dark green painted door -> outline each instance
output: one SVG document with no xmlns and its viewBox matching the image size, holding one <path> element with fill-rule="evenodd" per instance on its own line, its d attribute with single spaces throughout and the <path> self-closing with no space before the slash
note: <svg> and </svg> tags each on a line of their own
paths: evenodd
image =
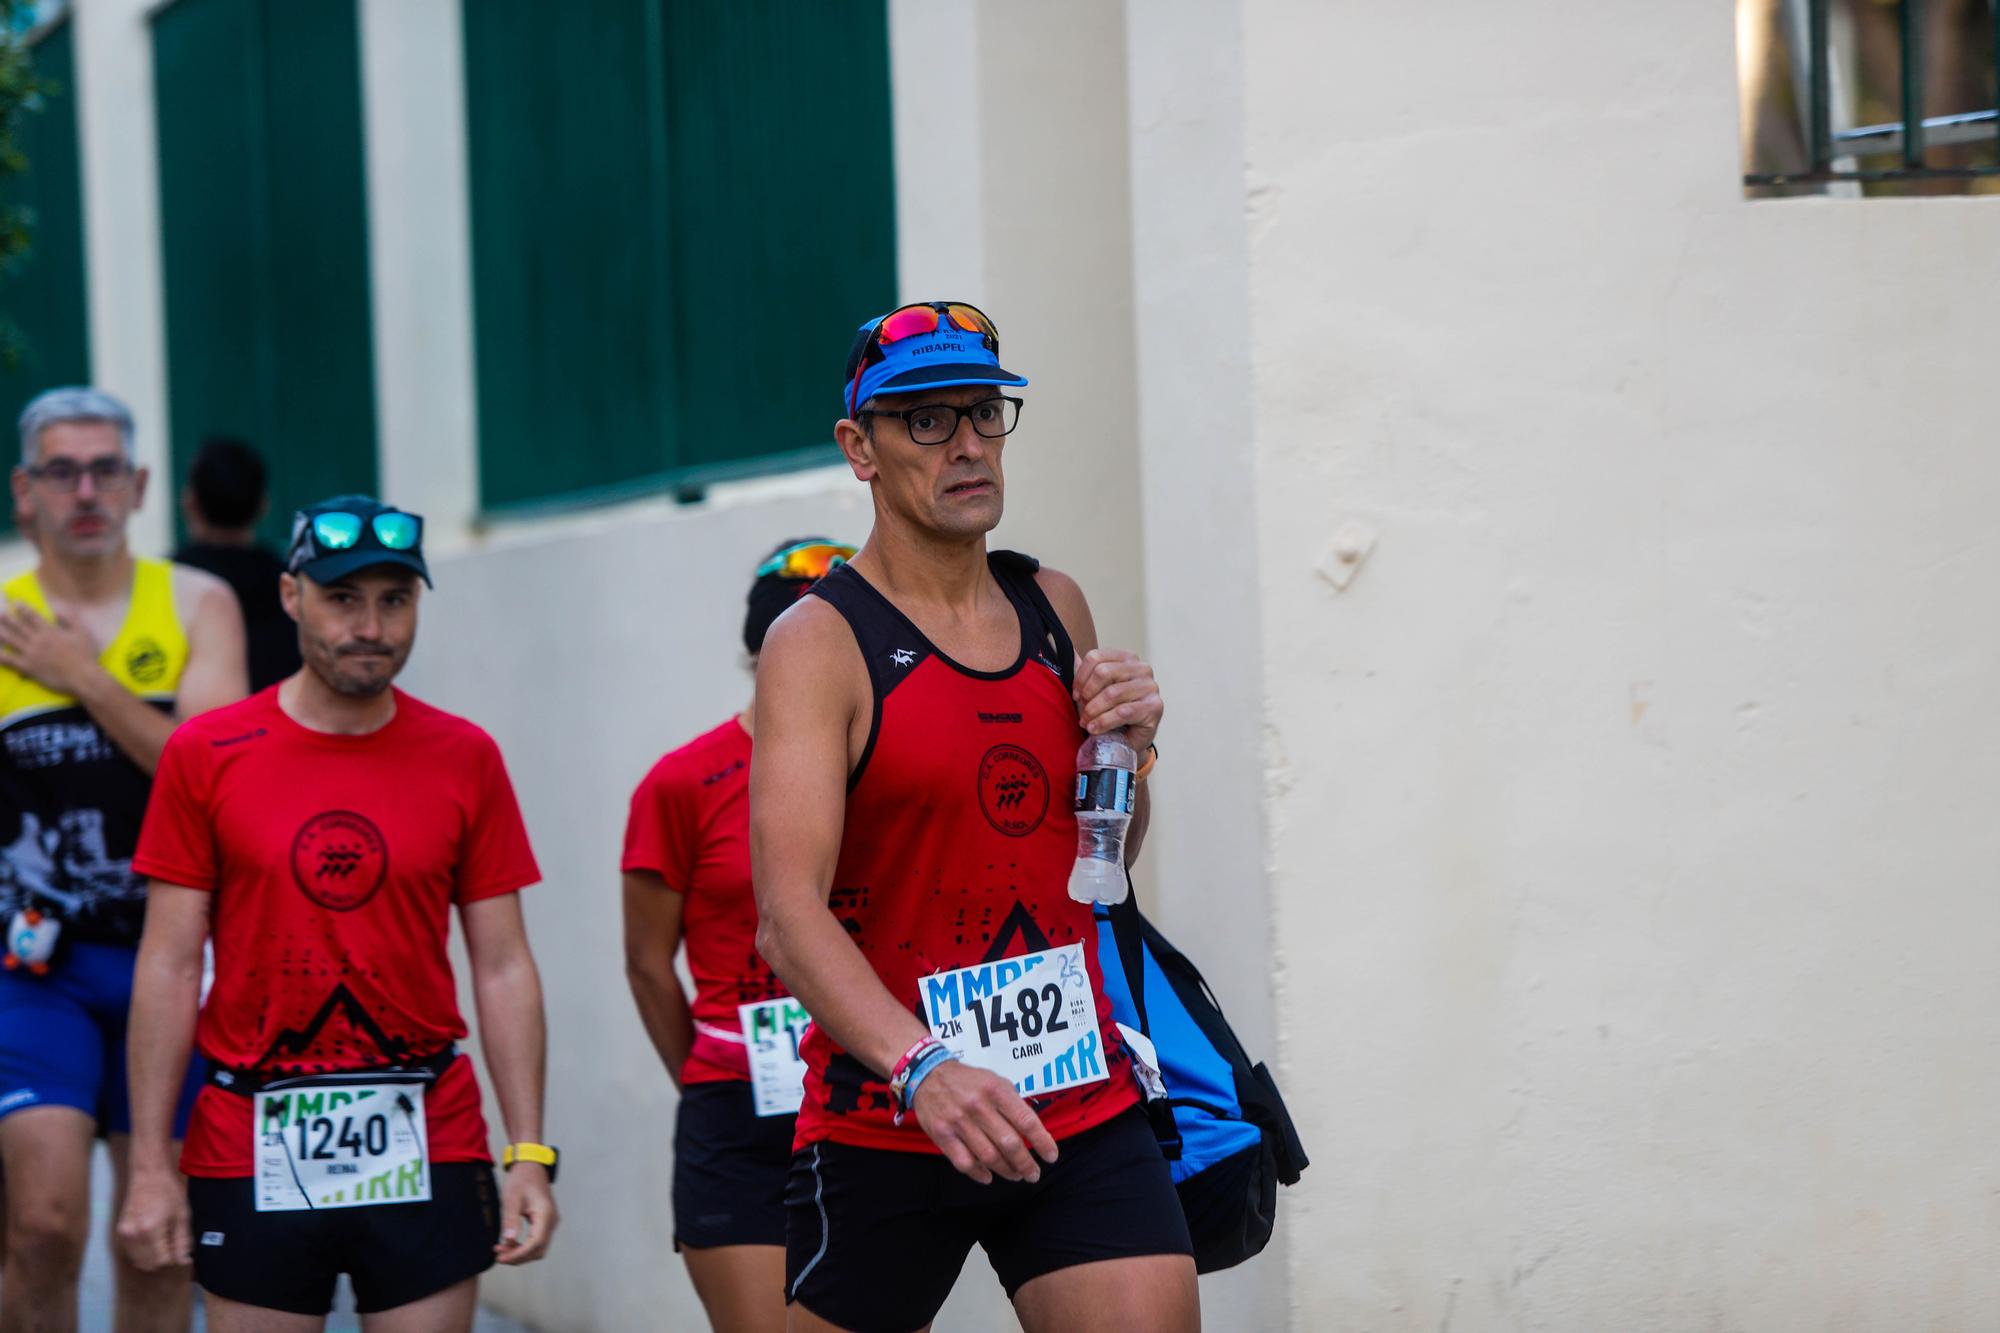
<svg viewBox="0 0 2000 1333">
<path fill-rule="evenodd" d="M 464 5 L 483 504 L 492 507 L 708 477 L 815 450 L 828 459 L 842 363 L 855 324 L 895 300 L 895 245 L 886 3 L 882 0 L 778 0 L 723 4 L 705 0 L 599 0 L 585 25 L 536 0 L 482 0 Z"/>
<path fill-rule="evenodd" d="M 0 200 L 32 212 L 30 250 L 0 282 L 0 309 L 13 324 L 18 341 L 10 356 L 0 356 L 0 411 L 5 412 L 7 450 L 15 449 L 12 425 L 26 401 L 45 388 L 89 382 L 90 370 L 83 225 L 72 27 L 65 21 L 44 32 L 31 49 L 35 77 L 49 87 L 41 112 L 25 117 L 19 141 L 29 169 L 0 183 Z M 0 506 L 0 530 L 12 528 L 12 505 Z"/>
<path fill-rule="evenodd" d="M 663 181 L 657 169 L 663 150 L 650 0 L 597 0 L 590 22 L 562 21 L 559 10 L 531 0 L 489 0 L 464 6 L 479 411 L 483 501 L 496 504 L 591 488 L 657 471 L 669 420 L 667 323 L 657 314 L 671 298 L 665 256 Z"/>
<path fill-rule="evenodd" d="M 359 40 L 355 0 L 179 0 L 153 17 L 172 457 L 177 484 L 204 436 L 221 433 L 248 438 L 271 465 L 272 505 L 265 536 L 282 541 L 292 508 L 329 494 L 375 490 L 377 478 Z"/>
</svg>

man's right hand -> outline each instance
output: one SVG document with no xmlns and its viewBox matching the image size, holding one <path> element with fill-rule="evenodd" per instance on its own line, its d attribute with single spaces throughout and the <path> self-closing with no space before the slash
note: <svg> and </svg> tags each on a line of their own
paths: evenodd
<svg viewBox="0 0 2000 1333">
<path fill-rule="evenodd" d="M 939 1065 L 922 1080 L 911 1108 L 921 1126 L 957 1170 L 984 1185 L 995 1179 L 1038 1181 L 1042 1163 L 1055 1163 L 1058 1147 L 1036 1114 L 1005 1079 L 991 1072 L 954 1060 Z"/>
<path fill-rule="evenodd" d="M 170 1168 L 135 1169 L 117 1225 L 118 1238 L 128 1260 L 143 1272 L 188 1265 L 192 1262 L 190 1214 L 184 1177 Z"/>
</svg>

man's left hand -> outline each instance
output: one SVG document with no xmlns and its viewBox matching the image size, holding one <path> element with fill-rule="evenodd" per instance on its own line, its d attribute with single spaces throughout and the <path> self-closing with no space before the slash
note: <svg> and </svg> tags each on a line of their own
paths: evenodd
<svg viewBox="0 0 2000 1333">
<path fill-rule="evenodd" d="M 558 1217 L 546 1166 L 531 1162 L 517 1162 L 505 1170 L 502 1191 L 502 1237 L 495 1247 L 498 1262 L 511 1265 L 525 1264 L 545 1257 Z"/>
<path fill-rule="evenodd" d="M 1151 666 L 1130 651 L 1098 648 L 1084 655 L 1078 665 L 1074 692 L 1084 730 L 1095 735 L 1123 727 L 1134 750 L 1144 751 L 1154 740 L 1163 714 L 1163 705 Z"/>
<path fill-rule="evenodd" d="M 63 620 L 50 621 L 25 604 L 14 603 L 0 617 L 0 660 L 55 693 L 77 697 L 90 672 L 98 670 L 99 647 L 87 632 Z"/>
</svg>

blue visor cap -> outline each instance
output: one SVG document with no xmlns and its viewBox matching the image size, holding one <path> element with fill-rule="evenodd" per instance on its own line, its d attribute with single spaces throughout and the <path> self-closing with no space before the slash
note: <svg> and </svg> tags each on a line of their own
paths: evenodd
<svg viewBox="0 0 2000 1333">
<path fill-rule="evenodd" d="M 850 413 L 878 394 L 970 385 L 1027 386 L 1028 379 L 1000 367 L 996 350 L 987 336 L 950 327 L 880 345 L 881 359 L 862 371 L 858 385 L 855 381 L 855 361 L 867 352 L 878 318 L 863 325 L 857 332 L 843 388 Z"/>
</svg>

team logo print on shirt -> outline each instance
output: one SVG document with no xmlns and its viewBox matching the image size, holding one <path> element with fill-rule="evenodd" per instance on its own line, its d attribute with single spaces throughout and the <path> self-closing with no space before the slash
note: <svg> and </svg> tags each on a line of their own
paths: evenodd
<svg viewBox="0 0 2000 1333">
<path fill-rule="evenodd" d="M 377 892 L 386 877 L 387 859 L 386 843 L 377 827 L 366 817 L 350 811 L 327 811 L 313 817 L 300 829 L 292 844 L 291 865 L 294 879 L 305 894 L 316 903 L 333 911 L 349 911 L 363 905 Z"/>
<path fill-rule="evenodd" d="M 336 1069 L 406 1063 L 414 1055 L 410 1042 L 387 1033 L 344 982 L 337 984 L 317 1011 L 299 1028 L 284 1026 L 256 1063 L 257 1068 L 301 1072 L 325 1072 Z"/>
<path fill-rule="evenodd" d="M 126 669 L 133 682 L 144 685 L 157 683 L 165 676 L 168 664 L 166 651 L 151 637 L 141 637 L 134 641 L 126 653 Z"/>
<path fill-rule="evenodd" d="M 990 748 L 980 762 L 977 785 L 982 812 L 993 827 L 1007 836 L 1023 837 L 1037 829 L 1046 815 L 1050 789 L 1046 772 L 1032 753 L 1020 746 L 1003 744 Z"/>
</svg>

